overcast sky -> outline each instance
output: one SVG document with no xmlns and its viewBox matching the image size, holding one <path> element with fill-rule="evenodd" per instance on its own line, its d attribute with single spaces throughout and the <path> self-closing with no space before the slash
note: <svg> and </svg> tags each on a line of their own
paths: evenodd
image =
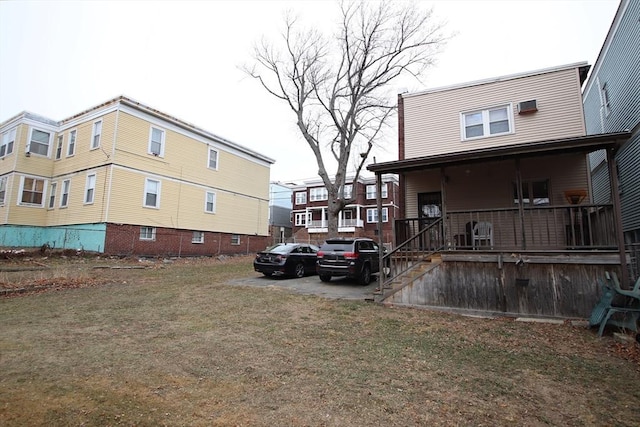
<svg viewBox="0 0 640 427">
<path fill-rule="evenodd" d="M 25 110 L 56 120 L 61 120 L 120 95 L 124 95 L 275 159 L 270 179 L 288 182 L 316 177 L 317 166 L 309 148 L 296 131 L 294 114 L 238 68 L 251 60 L 252 45 L 263 36 L 274 40 L 282 26 L 282 14 L 289 9 L 324 28 L 331 28 L 337 5 L 332 1 L 247 1 L 108 1 L 0 1 L 0 123 Z M 455 34 L 438 57 L 437 63 L 419 83 L 412 80 L 398 82 L 398 87 L 414 91 L 584 61 L 594 64 L 619 4 L 618 0 L 454 1 L 418 1 L 420 7 L 434 7 L 435 18 L 446 23 L 446 32 Z M 374 153 L 378 161 L 397 160 L 397 136 L 394 130 Z"/>
</svg>

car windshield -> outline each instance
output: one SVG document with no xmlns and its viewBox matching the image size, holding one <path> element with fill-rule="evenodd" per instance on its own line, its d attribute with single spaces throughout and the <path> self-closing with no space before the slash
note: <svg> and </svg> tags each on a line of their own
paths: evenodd
<svg viewBox="0 0 640 427">
<path fill-rule="evenodd" d="M 266 249 L 265 252 L 279 253 L 282 254 L 288 253 L 298 245 L 277 244 Z"/>
</svg>

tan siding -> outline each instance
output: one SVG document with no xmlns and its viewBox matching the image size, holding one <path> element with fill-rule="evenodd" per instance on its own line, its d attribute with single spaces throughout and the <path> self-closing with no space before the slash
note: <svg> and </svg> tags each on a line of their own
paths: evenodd
<svg viewBox="0 0 640 427">
<path fill-rule="evenodd" d="M 584 135 L 585 131 L 577 68 L 497 82 L 411 96 L 404 98 L 405 114 L 405 157 L 411 158 L 491 147 L 505 146 L 519 143 Z M 514 134 L 479 139 L 471 141 L 461 141 L 460 113 L 502 105 L 511 103 L 514 111 Z M 517 115 L 517 102 L 537 99 L 538 112 L 528 115 Z"/>
<path fill-rule="evenodd" d="M 34 206 L 21 206 L 17 204 L 21 196 L 20 185 L 22 174 L 14 174 L 8 176 L 7 189 L 7 193 L 5 201 L 5 208 L 9 208 L 8 224 L 27 225 L 44 225 L 46 220 L 47 209 Z M 45 179 L 44 195 L 45 201 L 48 196 L 49 186 L 49 180 Z M 31 177 L 32 175 L 27 175 Z"/>
</svg>

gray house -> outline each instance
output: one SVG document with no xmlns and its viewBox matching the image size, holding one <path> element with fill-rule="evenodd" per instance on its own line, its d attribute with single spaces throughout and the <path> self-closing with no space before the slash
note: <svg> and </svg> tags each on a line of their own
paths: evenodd
<svg viewBox="0 0 640 427">
<path fill-rule="evenodd" d="M 292 233 L 292 224 L 291 220 L 292 204 L 292 195 L 291 184 L 287 184 L 273 181 L 270 184 L 269 215 L 269 230 L 271 238 L 271 244 L 282 243 L 290 240 Z"/>
<path fill-rule="evenodd" d="M 619 150 L 608 153 L 615 161 L 612 165 L 617 171 L 618 194 L 620 201 L 622 228 L 628 252 L 632 254 L 632 264 L 637 272 L 640 249 L 640 22 L 640 1 L 622 0 L 596 62 L 584 87 L 583 97 L 586 131 L 590 135 L 631 131 L 633 135 Z M 609 184 L 609 168 L 606 150 L 600 150 L 590 154 L 589 159 L 594 203 L 606 203 L 613 200 Z"/>
</svg>

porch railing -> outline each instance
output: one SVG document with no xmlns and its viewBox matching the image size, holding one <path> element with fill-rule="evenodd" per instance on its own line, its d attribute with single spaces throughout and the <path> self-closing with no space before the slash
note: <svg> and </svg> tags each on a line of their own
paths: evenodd
<svg viewBox="0 0 640 427">
<path fill-rule="evenodd" d="M 382 263 L 384 269 L 381 273 L 382 285 L 387 286 L 397 278 L 433 254 L 440 251 L 444 248 L 444 242 L 443 223 L 442 219 L 438 219 L 431 221 L 415 222 L 415 226 L 425 225 L 418 232 L 396 246 L 396 248 L 384 255 Z"/>
<path fill-rule="evenodd" d="M 463 210 L 448 211 L 443 224 L 443 247 L 449 250 L 466 249 L 505 250 L 579 250 L 617 249 L 615 223 L 612 204 L 582 204 L 580 205 L 546 206 L 524 207 L 521 214 L 519 208 Z M 434 221 L 422 218 L 409 218 L 395 221 L 396 242 L 399 246 Z M 490 223 L 490 235 L 479 240 L 473 227 L 480 223 Z"/>
<path fill-rule="evenodd" d="M 360 220 L 356 219 L 340 219 L 337 227 L 364 227 L 364 222 L 361 218 Z M 328 220 L 311 220 L 307 222 L 307 228 L 328 228 Z"/>
</svg>

